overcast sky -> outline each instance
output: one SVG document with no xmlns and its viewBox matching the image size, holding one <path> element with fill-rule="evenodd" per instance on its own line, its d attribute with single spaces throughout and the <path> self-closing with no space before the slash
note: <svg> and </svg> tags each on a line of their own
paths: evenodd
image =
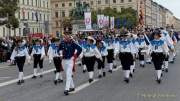
<svg viewBox="0 0 180 101">
<path fill-rule="evenodd" d="M 180 20 L 180 0 L 153 0 L 167 8 L 174 13 L 174 16 L 178 17 Z"/>
</svg>

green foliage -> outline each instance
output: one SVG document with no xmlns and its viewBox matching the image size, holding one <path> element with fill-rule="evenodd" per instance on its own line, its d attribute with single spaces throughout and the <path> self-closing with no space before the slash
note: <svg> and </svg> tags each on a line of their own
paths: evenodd
<svg viewBox="0 0 180 101">
<path fill-rule="evenodd" d="M 5 21 L 7 22 L 2 24 L 7 26 L 5 27 L 12 28 L 14 29 L 19 27 L 19 22 L 17 18 L 15 16 L 16 11 L 19 9 L 18 4 L 18 0 L 0 0 L 0 17 L 7 17 L 8 19 L 8 21 Z"/>
</svg>

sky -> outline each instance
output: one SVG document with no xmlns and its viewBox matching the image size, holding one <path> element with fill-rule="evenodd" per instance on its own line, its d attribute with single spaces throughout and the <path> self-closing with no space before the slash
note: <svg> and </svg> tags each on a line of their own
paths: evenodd
<svg viewBox="0 0 180 101">
<path fill-rule="evenodd" d="M 180 19 L 180 0 L 153 0 L 156 2 L 162 5 L 167 8 L 174 13 L 174 16 Z"/>
</svg>

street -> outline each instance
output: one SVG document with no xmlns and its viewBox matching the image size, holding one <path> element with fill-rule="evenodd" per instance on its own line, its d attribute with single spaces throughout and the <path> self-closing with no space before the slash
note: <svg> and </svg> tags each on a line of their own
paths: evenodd
<svg viewBox="0 0 180 101">
<path fill-rule="evenodd" d="M 47 60 L 44 63 L 44 78 L 31 79 L 33 70 L 32 62 L 30 65 L 28 64 L 25 65 L 25 84 L 19 86 L 16 84 L 17 80 L 17 68 L 14 66 L 9 67 L 1 64 L 0 73 L 0 101 L 179 101 L 180 97 L 180 81 L 178 77 L 180 77 L 180 70 L 178 61 L 180 61 L 180 56 L 178 55 L 174 64 L 170 64 L 169 69 L 169 73 L 164 73 L 163 78 L 162 84 L 157 84 L 155 80 L 155 73 L 154 69 L 152 65 L 148 65 L 144 68 L 139 67 L 137 62 L 136 70 L 134 75 L 129 84 L 123 83 L 123 73 L 121 68 L 114 70 L 113 74 L 108 73 L 106 77 L 101 79 L 97 79 L 97 74 L 95 81 L 91 84 L 88 83 L 88 74 L 82 74 L 82 69 L 79 65 L 74 77 L 76 86 L 76 91 L 71 93 L 69 96 L 64 96 L 63 92 L 64 90 L 65 82 L 56 86 L 55 86 L 53 82 L 54 76 L 54 67 L 51 63 L 50 65 Z"/>
</svg>

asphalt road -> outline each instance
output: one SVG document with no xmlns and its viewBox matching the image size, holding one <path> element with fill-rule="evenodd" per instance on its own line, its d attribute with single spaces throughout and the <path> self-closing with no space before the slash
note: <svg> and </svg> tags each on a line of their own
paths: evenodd
<svg viewBox="0 0 180 101">
<path fill-rule="evenodd" d="M 133 78 L 131 79 L 129 84 L 123 83 L 123 73 L 121 68 L 114 71 L 113 74 L 108 73 L 106 77 L 101 79 L 97 79 L 97 71 L 95 76 L 96 80 L 91 84 L 88 83 L 88 74 L 82 74 L 82 69 L 79 65 L 77 71 L 75 74 L 74 79 L 76 87 L 76 91 L 72 93 L 68 96 L 64 96 L 63 92 L 64 90 L 65 82 L 56 86 L 54 85 L 53 80 L 55 75 L 53 71 L 54 67 L 52 64 L 50 66 L 46 60 L 44 64 L 45 73 L 43 78 L 31 79 L 32 73 L 33 71 L 32 64 L 30 65 L 26 64 L 24 72 L 26 80 L 24 84 L 20 86 L 16 85 L 17 75 L 17 68 L 14 66 L 10 67 L 5 64 L 0 64 L 0 101 L 180 101 L 180 62 L 179 64 L 180 59 L 180 55 L 178 55 L 174 64 L 169 64 L 169 72 L 164 74 L 162 84 L 157 84 L 155 80 L 155 73 L 152 63 L 151 65 L 147 64 L 145 68 L 142 68 L 137 64 L 135 73 Z"/>
</svg>

